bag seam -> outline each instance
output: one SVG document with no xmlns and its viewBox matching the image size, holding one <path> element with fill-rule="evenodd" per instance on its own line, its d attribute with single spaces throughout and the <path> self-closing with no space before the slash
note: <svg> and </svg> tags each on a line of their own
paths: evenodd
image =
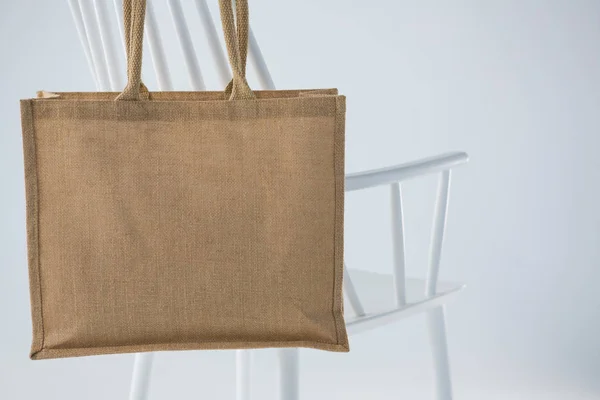
<svg viewBox="0 0 600 400">
<path fill-rule="evenodd" d="M 237 341 L 216 341 L 152 343 L 136 345 L 93 346 L 70 348 L 44 348 L 30 355 L 32 359 L 56 358 L 74 356 L 98 355 L 164 351 L 208 350 L 258 349 L 267 348 L 295 348 L 299 347 L 330 350 L 334 349 L 340 352 L 347 352 L 347 348 L 344 344 L 313 340 L 294 340 L 290 341 L 257 341 L 253 342 Z M 149 350 L 139 350 L 145 348 Z"/>
<path fill-rule="evenodd" d="M 334 194 L 334 212 L 333 227 L 334 225 L 333 234 L 333 264 L 334 268 L 333 301 L 332 314 L 334 322 L 334 327 L 336 334 L 336 341 L 339 345 L 339 332 L 336 312 L 338 303 L 337 292 L 338 281 L 337 250 L 337 218 L 338 194 L 337 181 L 338 177 L 337 164 L 337 146 L 336 146 L 338 131 L 338 113 L 337 98 L 334 104 L 335 108 L 333 143 L 333 158 Z"/>
<path fill-rule="evenodd" d="M 31 117 L 31 128 L 34 156 L 35 164 L 34 168 L 35 176 L 36 206 L 36 211 L 35 222 L 36 228 L 35 232 L 37 263 L 38 290 L 39 308 L 40 318 L 41 340 L 40 350 L 37 352 L 44 350 L 45 338 L 45 331 L 43 313 L 43 299 L 42 294 L 41 271 L 40 242 L 39 238 L 40 224 L 40 209 L 39 180 L 38 157 L 35 132 L 33 122 L 34 121 L 33 114 L 33 107 L 30 107 Z"/>
<path fill-rule="evenodd" d="M 343 310 L 340 310 L 340 300 L 342 296 L 342 287 L 343 283 L 340 274 L 340 257 L 342 257 L 339 253 L 339 241 L 344 239 L 338 233 L 340 221 L 338 214 L 341 206 L 340 201 L 340 196 L 344 196 L 344 190 L 340 195 L 340 179 L 345 179 L 342 165 L 342 177 L 339 176 L 340 151 L 338 142 L 340 139 L 340 115 L 342 111 L 340 101 L 340 97 L 336 96 L 334 104 L 335 110 L 333 144 L 334 194 L 334 228 L 333 232 L 334 236 L 333 240 L 334 250 L 334 274 L 333 297 L 333 307 L 332 312 L 336 337 L 336 342 L 340 345 L 348 347 L 347 338 L 343 342 L 339 340 L 343 334 L 341 326 L 344 322 L 343 315 Z M 342 274 L 343 276 L 343 257 L 341 263 Z M 339 321 L 340 318 L 338 314 L 342 314 L 342 321 Z"/>
<path fill-rule="evenodd" d="M 34 164 L 31 170 L 33 176 L 25 177 L 34 185 L 32 193 L 36 198 L 31 203 L 35 205 L 35 212 L 32 223 L 34 230 L 32 236 L 33 244 L 35 251 L 35 267 L 30 270 L 35 274 L 37 285 L 33 288 L 35 292 L 32 300 L 38 304 L 32 304 L 32 308 L 37 308 L 38 312 L 38 323 L 33 325 L 34 333 L 34 340 L 40 340 L 39 348 L 32 349 L 30 357 L 34 358 L 34 355 L 44 350 L 45 338 L 45 332 L 43 314 L 43 307 L 40 260 L 39 219 L 40 205 L 39 198 L 39 179 L 38 158 L 34 125 L 33 106 L 31 99 L 26 104 L 28 109 L 27 118 L 27 133 L 30 144 L 27 150 L 30 154 Z"/>
</svg>

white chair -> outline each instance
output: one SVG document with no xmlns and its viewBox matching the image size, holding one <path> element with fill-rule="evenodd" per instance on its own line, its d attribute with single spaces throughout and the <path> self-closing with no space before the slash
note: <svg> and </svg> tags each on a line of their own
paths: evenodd
<svg viewBox="0 0 600 400">
<path fill-rule="evenodd" d="M 385 275 L 344 268 L 344 281 L 347 330 L 350 335 L 382 327 L 417 313 L 426 312 L 434 361 L 437 399 L 442 400 L 453 399 L 446 336 L 444 304 L 462 289 L 463 285 L 438 282 L 450 186 L 451 169 L 468 161 L 467 153 L 454 152 L 387 168 L 347 175 L 346 180 L 346 192 L 384 185 L 389 186 L 392 215 L 393 255 L 393 274 Z M 112 6 L 105 0 L 67 0 L 93 77 L 99 91 L 121 91 L 125 82 L 124 72 L 119 69 L 117 52 L 125 49 L 119 43 L 123 37 L 122 26 L 122 0 L 113 0 Z M 433 173 L 440 175 L 431 240 L 427 276 L 425 280 L 405 279 L 404 234 L 401 181 Z M 167 0 L 193 91 L 205 90 L 204 83 L 180 0 Z M 148 0 L 146 23 L 146 38 L 160 90 L 167 91 L 173 89 L 151 0 Z M 210 12 L 205 0 L 194 0 L 196 8 L 218 69 L 221 83 L 224 88 L 232 76 Z M 279 349 L 280 399 L 299 400 L 299 366 L 298 349 Z M 146 400 L 148 396 L 153 353 L 136 354 L 129 400 Z M 250 388 L 251 350 L 237 350 L 237 365 L 236 400 L 250 400 Z M 275 88 L 262 54 L 252 30 L 250 30 L 249 43 L 250 60 L 264 89 Z M 118 29 L 109 23 L 109 12 L 115 12 Z"/>
</svg>

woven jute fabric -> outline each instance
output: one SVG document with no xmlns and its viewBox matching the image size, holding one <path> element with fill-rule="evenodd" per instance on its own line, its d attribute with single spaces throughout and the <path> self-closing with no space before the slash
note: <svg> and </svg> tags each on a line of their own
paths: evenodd
<svg viewBox="0 0 600 400">
<path fill-rule="evenodd" d="M 123 1 L 128 38 L 128 86 L 122 93 L 59 93 L 21 101 L 26 190 L 28 251 L 33 327 L 32 359 L 37 359 L 132 352 L 195 349 L 234 349 L 276 347 L 306 347 L 334 351 L 349 351 L 342 302 L 345 97 L 332 90 L 251 91 L 245 79 L 245 50 L 239 51 L 248 17 L 245 0 L 236 1 L 237 27 L 228 0 L 219 0 L 233 75 L 229 92 L 147 92 L 140 79 L 144 0 Z"/>
</svg>

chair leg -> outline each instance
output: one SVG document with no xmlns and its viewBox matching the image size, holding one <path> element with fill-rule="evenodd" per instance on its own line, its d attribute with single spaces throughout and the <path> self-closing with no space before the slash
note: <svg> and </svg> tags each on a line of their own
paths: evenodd
<svg viewBox="0 0 600 400">
<path fill-rule="evenodd" d="M 427 321 L 433 357 L 436 383 L 436 400 L 452 400 L 452 389 L 446 332 L 445 315 L 445 310 L 443 305 L 429 312 L 427 316 Z"/>
<path fill-rule="evenodd" d="M 250 394 L 251 376 L 251 350 L 236 350 L 236 400 L 250 400 L 251 396 Z"/>
<path fill-rule="evenodd" d="M 154 354 L 152 353 L 137 353 L 135 356 L 132 380 L 131 384 L 129 400 L 148 400 L 149 388 L 152 365 Z"/>
<path fill-rule="evenodd" d="M 299 400 L 299 352 L 297 348 L 278 349 L 280 366 L 279 387 L 279 391 L 280 395 L 279 400 Z"/>
</svg>

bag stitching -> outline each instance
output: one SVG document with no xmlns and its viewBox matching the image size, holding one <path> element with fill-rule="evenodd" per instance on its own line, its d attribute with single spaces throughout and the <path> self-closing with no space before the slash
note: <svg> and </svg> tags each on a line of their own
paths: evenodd
<svg viewBox="0 0 600 400">
<path fill-rule="evenodd" d="M 34 339 L 39 339 L 40 343 L 38 350 L 32 349 L 30 357 L 33 359 L 34 355 L 44 350 L 45 338 L 45 333 L 43 313 L 43 303 L 42 294 L 40 256 L 39 223 L 40 202 L 39 201 L 39 179 L 38 160 L 35 131 L 34 126 L 34 122 L 32 99 L 26 103 L 29 110 L 27 123 L 28 127 L 28 134 L 32 149 L 27 150 L 31 151 L 34 164 L 33 171 L 34 176 L 28 179 L 33 180 L 35 195 L 35 206 L 34 225 L 35 229 L 33 235 L 34 245 L 36 250 L 35 261 L 36 267 L 34 270 L 37 280 L 37 285 L 34 289 L 36 292 L 33 301 L 37 302 L 38 310 L 38 318 L 39 322 L 33 326 L 34 332 Z"/>
</svg>

